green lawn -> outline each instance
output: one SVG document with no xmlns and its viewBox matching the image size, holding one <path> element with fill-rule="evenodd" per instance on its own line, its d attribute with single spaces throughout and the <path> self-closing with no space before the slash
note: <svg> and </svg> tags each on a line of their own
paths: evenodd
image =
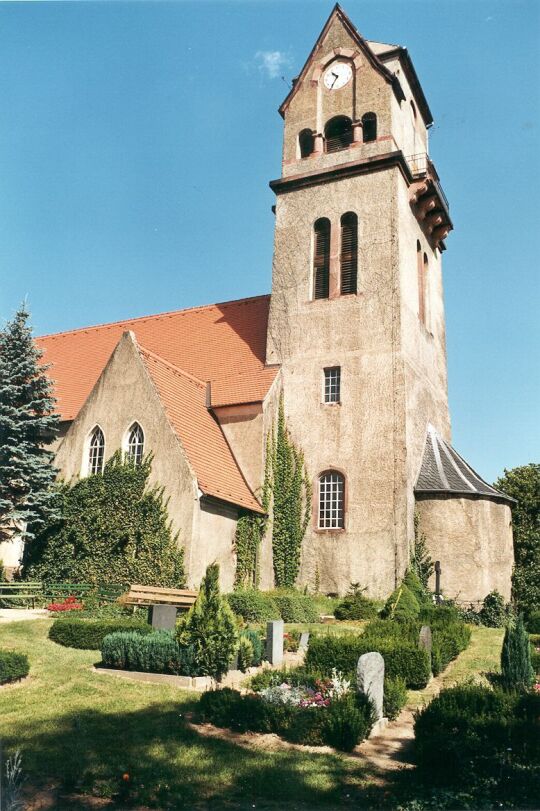
<svg viewBox="0 0 540 811">
<path fill-rule="evenodd" d="M 205 739 L 185 727 L 184 714 L 193 708 L 196 696 L 169 687 L 135 683 L 92 672 L 91 665 L 100 660 L 98 652 L 66 649 L 46 639 L 50 620 L 0 625 L 0 646 L 28 653 L 32 674 L 23 684 L 0 687 L 0 734 L 6 755 L 18 748 L 22 753 L 28 796 L 34 799 L 41 787 L 54 787 L 57 792 L 54 804 L 42 807 L 61 809 L 91 808 L 84 799 L 76 800 L 75 795 L 113 797 L 124 785 L 122 775 L 129 772 L 131 789 L 123 807 L 133 808 L 138 804 L 166 809 L 228 808 L 232 809 L 362 807 L 361 794 L 370 777 L 361 763 L 342 756 L 294 751 L 255 751 L 226 741 Z"/>
</svg>

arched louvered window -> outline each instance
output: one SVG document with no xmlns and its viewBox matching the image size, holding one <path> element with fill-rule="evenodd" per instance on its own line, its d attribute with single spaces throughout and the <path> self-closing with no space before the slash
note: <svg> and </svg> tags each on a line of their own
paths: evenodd
<svg viewBox="0 0 540 811">
<path fill-rule="evenodd" d="M 313 153 L 314 145 L 314 139 L 312 131 L 309 129 L 305 129 L 300 132 L 298 140 L 299 144 L 300 157 L 303 158 L 309 157 Z"/>
<path fill-rule="evenodd" d="M 358 219 L 356 214 L 352 212 L 348 212 L 341 217 L 341 235 L 340 258 L 340 267 L 341 271 L 340 290 L 341 295 L 352 294 L 357 293 L 358 257 Z"/>
<path fill-rule="evenodd" d="M 349 147 L 353 140 L 353 131 L 351 119 L 345 116 L 338 116 L 328 121 L 325 128 L 325 144 L 326 152 L 331 153 Z"/>
<path fill-rule="evenodd" d="M 129 429 L 127 440 L 127 457 L 136 465 L 140 465 L 142 462 L 144 454 L 144 433 L 140 425 L 136 421 Z"/>
<path fill-rule="evenodd" d="M 362 115 L 363 141 L 364 143 L 374 141 L 377 139 L 377 117 L 375 113 L 369 112 Z"/>
<path fill-rule="evenodd" d="M 345 481 L 344 476 L 340 473 L 336 471 L 327 471 L 319 477 L 319 502 L 318 525 L 318 529 L 344 529 Z"/>
<path fill-rule="evenodd" d="M 95 475 L 103 471 L 105 440 L 102 430 L 97 425 L 90 435 L 88 447 L 88 475 Z"/>
<path fill-rule="evenodd" d="M 317 299 L 329 298 L 330 244 L 330 221 L 326 218 L 321 218 L 314 223 L 313 288 L 313 297 Z"/>
</svg>

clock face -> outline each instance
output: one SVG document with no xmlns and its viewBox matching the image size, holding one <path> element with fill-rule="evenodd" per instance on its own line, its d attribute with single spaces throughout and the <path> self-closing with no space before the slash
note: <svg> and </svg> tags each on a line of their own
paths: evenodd
<svg viewBox="0 0 540 811">
<path fill-rule="evenodd" d="M 352 76 L 352 69 L 349 63 L 343 62 L 334 62 L 329 67 L 324 75 L 324 83 L 327 89 L 332 90 L 336 90 L 341 88 L 349 82 Z"/>
</svg>

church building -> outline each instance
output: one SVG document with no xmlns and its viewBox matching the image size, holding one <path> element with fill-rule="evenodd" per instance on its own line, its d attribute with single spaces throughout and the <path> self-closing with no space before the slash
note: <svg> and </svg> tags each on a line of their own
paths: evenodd
<svg viewBox="0 0 540 811">
<path fill-rule="evenodd" d="M 120 448 L 136 461 L 153 452 L 152 480 L 165 487 L 171 520 L 181 536 L 189 585 L 197 587 L 209 562 L 220 562 L 223 589 L 231 590 L 235 575 L 235 530 L 239 515 L 264 512 L 261 499 L 266 437 L 275 424 L 279 400 L 283 397 L 287 429 L 303 455 L 313 491 L 312 514 L 303 542 L 298 585 L 342 595 L 356 581 L 373 597 L 385 598 L 402 578 L 410 560 L 416 510 L 432 558 L 441 562 L 443 593 L 460 601 L 480 600 L 494 588 L 509 599 L 513 558 L 510 499 L 486 483 L 452 447 L 448 404 L 442 259 L 452 227 L 449 205 L 429 153 L 428 134 L 433 117 L 405 47 L 365 40 L 339 6 L 335 7 L 279 111 L 284 121 L 282 176 L 270 183 L 275 195 L 275 236 L 271 294 L 49 335 L 38 339 L 55 384 L 62 429 L 56 449 L 56 464 L 64 481 L 100 473 L 106 460 Z M 259 555 L 260 587 L 273 587 L 271 533 L 266 534 Z"/>
</svg>

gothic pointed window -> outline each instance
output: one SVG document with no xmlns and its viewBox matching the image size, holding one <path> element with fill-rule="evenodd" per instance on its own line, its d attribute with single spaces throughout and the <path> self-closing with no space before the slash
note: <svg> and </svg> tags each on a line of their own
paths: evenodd
<svg viewBox="0 0 540 811">
<path fill-rule="evenodd" d="M 127 458 L 136 465 L 140 465 L 142 463 L 144 454 L 144 433 L 140 425 L 136 421 L 129 429 L 127 440 Z"/>
<path fill-rule="evenodd" d="M 329 298 L 330 252 L 330 221 L 326 218 L 321 218 L 315 222 L 314 227 L 313 269 L 313 297 L 317 299 Z"/>
<path fill-rule="evenodd" d="M 340 289 L 341 295 L 352 294 L 357 293 L 358 257 L 358 219 L 356 214 L 352 212 L 348 212 L 341 217 L 340 272 L 341 272 Z"/>
<path fill-rule="evenodd" d="M 301 159 L 308 157 L 313 153 L 314 145 L 314 139 L 312 131 L 309 129 L 305 129 L 300 132 L 298 140 L 300 155 Z"/>
<path fill-rule="evenodd" d="M 97 425 L 93 430 L 90 436 L 88 446 L 88 465 L 87 467 L 89 475 L 95 475 L 101 473 L 103 469 L 105 442 L 104 434 L 100 428 Z"/>
<path fill-rule="evenodd" d="M 353 140 L 353 129 L 351 119 L 345 116 L 337 116 L 328 121 L 325 128 L 325 144 L 326 152 L 330 153 L 338 151 L 349 147 Z"/>
<path fill-rule="evenodd" d="M 375 141 L 377 138 L 377 117 L 375 113 L 369 112 L 362 115 L 363 141 L 365 143 Z"/>
<path fill-rule="evenodd" d="M 344 529 L 345 478 L 340 472 L 330 470 L 326 472 L 319 477 L 319 501 L 318 524 L 318 529 Z"/>
</svg>

